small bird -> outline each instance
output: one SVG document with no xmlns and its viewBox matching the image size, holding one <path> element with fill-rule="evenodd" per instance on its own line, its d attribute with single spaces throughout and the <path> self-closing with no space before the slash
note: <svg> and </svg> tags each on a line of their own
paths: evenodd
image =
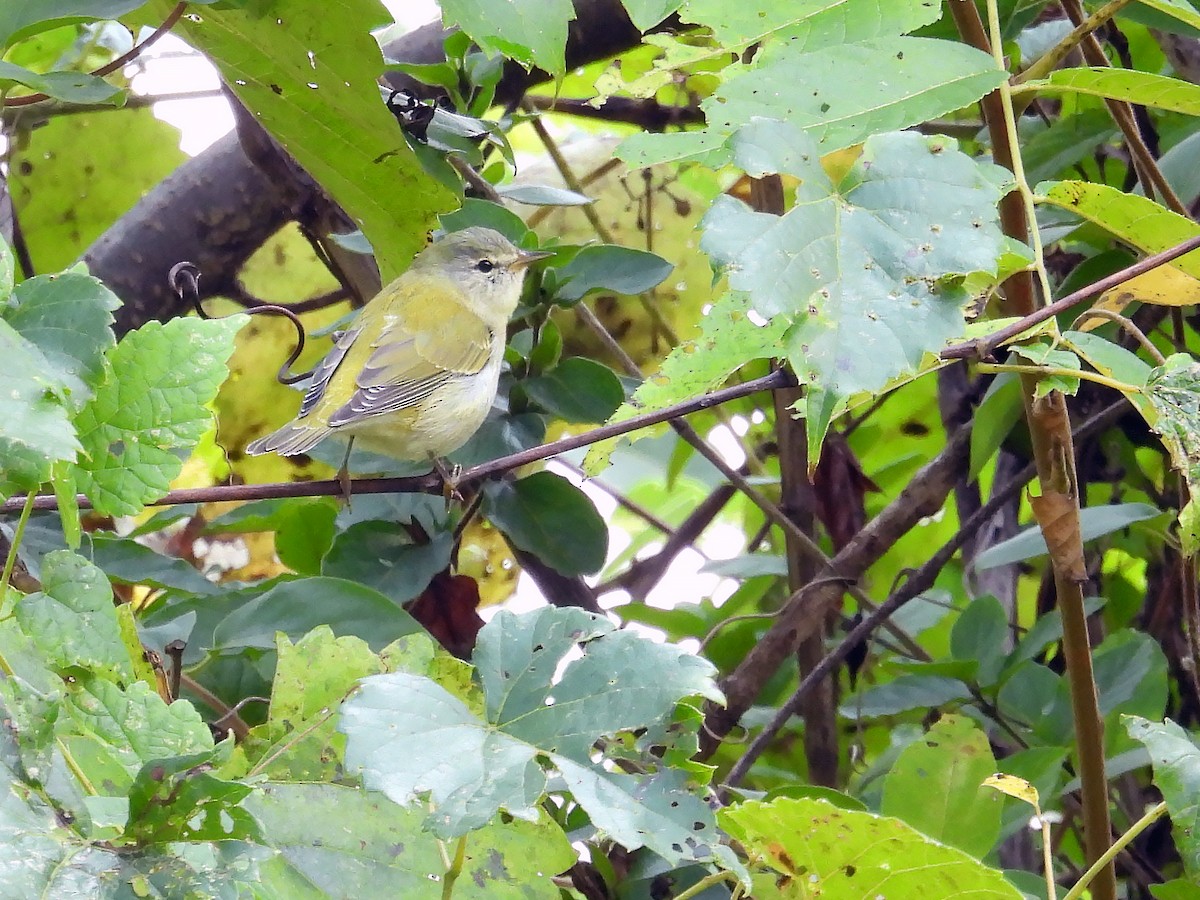
<svg viewBox="0 0 1200 900">
<path fill-rule="evenodd" d="M 286 457 L 304 453 L 329 436 L 344 436 L 374 452 L 405 460 L 429 460 L 440 469 L 439 460 L 463 445 L 482 424 L 496 396 L 509 319 L 520 298 L 525 271 L 530 264 L 553 254 L 521 250 L 498 232 L 484 227 L 471 227 L 447 235 L 420 252 L 408 270 L 369 301 L 315 369 L 296 418 L 273 433 L 249 443 L 245 451 L 252 456 L 272 451 Z M 340 478 L 347 484 L 344 462 Z"/>
</svg>

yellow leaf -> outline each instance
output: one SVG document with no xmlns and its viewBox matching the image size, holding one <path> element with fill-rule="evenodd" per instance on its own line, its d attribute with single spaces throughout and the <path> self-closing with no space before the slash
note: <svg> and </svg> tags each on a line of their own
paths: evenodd
<svg viewBox="0 0 1200 900">
<path fill-rule="evenodd" d="M 1135 302 L 1169 306 L 1188 306 L 1200 303 L 1200 281 L 1169 265 L 1163 265 L 1103 293 L 1093 308 L 1103 309 L 1120 314 L 1130 303 Z M 1099 327 L 1109 320 L 1097 316 L 1088 318 L 1080 324 L 1079 331 L 1089 331 Z"/>
<path fill-rule="evenodd" d="M 998 773 L 989 777 L 983 782 L 983 786 L 989 787 L 1028 803 L 1040 814 L 1039 797 L 1037 789 L 1029 782 L 1019 777 L 1002 773 Z"/>
</svg>

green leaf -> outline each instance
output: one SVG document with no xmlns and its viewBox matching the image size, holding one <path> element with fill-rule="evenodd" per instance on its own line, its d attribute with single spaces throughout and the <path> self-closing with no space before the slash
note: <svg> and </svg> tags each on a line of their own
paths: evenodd
<svg viewBox="0 0 1200 900">
<path fill-rule="evenodd" d="M 81 72 L 54 71 L 41 74 L 0 59 L 0 88 L 8 89 L 14 84 L 20 84 L 31 90 L 68 103 L 98 104 L 118 97 L 118 106 L 124 95 L 121 89 L 96 76 Z"/>
<path fill-rule="evenodd" d="M 1060 640 L 1062 636 L 1062 622 L 1059 610 L 1054 609 L 1039 618 L 1026 632 L 1010 655 L 1007 666 L 1024 660 L 1032 659 L 1042 652 L 1047 646 Z M 1105 598 L 1089 597 L 1084 600 L 1084 613 L 1090 616 L 1104 607 L 1106 602 Z"/>
<path fill-rule="evenodd" d="M 277 644 L 278 658 L 272 689 L 271 703 L 262 746 L 250 755 L 252 762 L 265 761 L 266 767 L 256 773 L 290 781 L 332 781 L 342 775 L 345 737 L 336 731 L 334 711 L 360 678 L 384 671 L 381 660 L 362 639 L 353 636 L 336 637 L 329 626 L 323 624 L 294 643 L 285 635 L 279 635 Z"/>
<path fill-rule="evenodd" d="M 336 537 L 322 564 L 322 574 L 358 582 L 372 588 L 398 604 L 414 599 L 422 593 L 436 574 L 450 567 L 453 537 L 448 531 L 437 532 L 427 544 L 415 544 L 403 528 L 392 522 L 366 521 L 352 525 Z"/>
<path fill-rule="evenodd" d="M 970 897 L 976 900 L 1020 900 L 1022 894 L 1006 882 L 1002 874 L 961 851 L 930 840 L 900 820 L 853 810 L 840 809 L 823 800 L 782 798 L 766 803 L 751 801 L 721 811 L 720 820 L 746 847 L 748 851 L 766 861 L 775 874 L 756 877 L 756 896 L 777 896 L 776 879 L 782 876 L 805 891 L 788 896 L 820 896 L 833 898 L 890 897 Z"/>
<path fill-rule="evenodd" d="M 150 761 L 140 770 L 129 792 L 129 825 L 125 835 L 135 841 L 151 843 L 239 840 L 262 841 L 260 825 L 241 805 L 254 788 L 249 784 L 221 779 L 210 771 L 216 757 L 213 751 Z"/>
<path fill-rule="evenodd" d="M 111 226 L 187 158 L 179 149 L 180 131 L 155 117 L 150 107 L 129 107 L 119 110 L 107 109 L 52 117 L 15 146 L 9 174 L 13 200 L 31 256 L 40 271 L 53 272 L 70 267 Z"/>
<path fill-rule="evenodd" d="M 1135 403 L 1168 450 L 1173 466 L 1185 476 L 1191 498 L 1180 514 L 1180 539 L 1185 553 L 1191 555 L 1200 550 L 1200 523 L 1196 522 L 1197 498 L 1200 494 L 1200 363 L 1183 353 L 1170 356 L 1164 365 L 1154 369 L 1148 381 L 1147 404 Z"/>
<path fill-rule="evenodd" d="M 554 301 L 568 304 L 579 300 L 592 291 L 606 290 L 621 294 L 634 295 L 650 290 L 665 280 L 674 268 L 672 264 L 653 253 L 620 246 L 600 244 L 587 246 L 580 250 L 567 265 L 555 270 L 562 282 L 555 294 Z"/>
<path fill-rule="evenodd" d="M 733 292 L 722 295 L 700 322 L 701 336 L 676 346 L 663 362 L 658 372 L 648 377 L 638 388 L 630 400 L 619 408 L 609 421 L 615 423 L 701 395 L 721 385 L 734 371 L 753 359 L 781 357 L 784 353 L 783 336 L 789 324 L 782 316 L 766 323 L 749 314 L 750 300 L 746 294 Z M 584 464 L 585 471 L 595 476 L 606 465 L 613 451 L 622 440 L 631 442 L 649 434 L 649 430 L 645 429 L 624 437 L 598 442 L 589 448 Z"/>
<path fill-rule="evenodd" d="M 938 720 L 923 737 L 904 748 L 884 780 L 881 814 L 900 818 L 925 835 L 981 859 L 990 851 L 1000 835 L 1002 795 L 984 787 L 982 782 L 996 771 L 996 763 L 986 735 L 966 716 L 948 715 Z"/>
<path fill-rule="evenodd" d="M 528 68 L 536 66 L 555 76 L 561 76 L 565 68 L 565 47 L 569 22 L 576 17 L 570 0 L 443 0 L 441 7 L 446 27 L 457 25 L 487 53 L 500 53 Z"/>
<path fill-rule="evenodd" d="M 786 121 L 794 130 L 803 131 L 821 154 L 861 142 L 874 133 L 901 129 L 967 106 L 992 90 L 1007 77 L 990 56 L 962 43 L 912 37 L 888 37 L 851 44 L 826 46 L 811 52 L 801 52 L 788 42 L 764 46 L 752 66 L 730 76 L 702 105 L 710 130 L 725 136 L 761 117 Z"/>
<path fill-rule="evenodd" d="M 90 540 L 92 561 L 101 568 L 111 580 L 126 584 L 139 584 L 158 589 L 174 589 L 193 594 L 206 595 L 220 592 L 221 586 L 207 578 L 193 566 L 183 559 L 163 555 L 134 540 L 101 533 L 91 533 Z"/>
<path fill-rule="evenodd" d="M 1122 629 L 1108 636 L 1094 652 L 1095 678 L 1101 714 L 1106 717 L 1121 713 L 1158 717 L 1163 714 L 1167 698 L 1167 660 L 1157 642 L 1147 634 L 1129 629 Z"/>
<path fill-rule="evenodd" d="M 1115 67 L 1099 68 L 1068 68 L 1055 71 L 1046 79 L 1028 82 L 1021 89 L 1044 93 L 1076 93 L 1113 99 L 1193 115 L 1200 115 L 1200 86 L 1164 75 Z"/>
<path fill-rule="evenodd" d="M 221 652 L 238 651 L 248 648 L 270 650 L 276 647 L 276 633 L 281 632 L 295 641 L 322 624 L 330 623 L 338 635 L 353 635 L 361 638 L 377 651 L 395 639 L 421 630 L 421 626 L 399 606 L 379 592 L 344 579 L 314 576 L 279 583 L 225 616 L 215 628 L 211 648 Z"/>
<path fill-rule="evenodd" d="M 55 723 L 55 737 L 70 751 L 75 762 L 93 785 L 106 795 L 124 797 L 144 765 L 149 761 L 213 751 L 212 731 L 188 701 L 178 701 L 168 705 L 150 686 L 142 682 L 134 682 L 125 688 L 99 678 L 90 678 L 67 696 L 62 714 Z"/>
<path fill-rule="evenodd" d="M 1082 539 L 1087 542 L 1130 526 L 1135 523 L 1152 519 L 1162 514 L 1162 510 L 1144 503 L 1128 503 L 1084 508 L 1080 511 Z M 975 567 L 980 571 L 1027 560 L 1044 555 L 1048 552 L 1042 532 L 1038 526 L 1031 526 L 1017 535 L 987 549 L 976 558 Z"/>
<path fill-rule="evenodd" d="M 733 140 L 735 160 L 752 177 L 779 171 L 799 178 L 795 206 L 782 217 L 756 212 L 732 197 L 720 195 L 704 218 L 702 248 L 728 269 L 729 286 L 749 293 L 753 308 L 763 317 L 788 316 L 795 322 L 787 337 L 788 355 L 799 379 L 842 396 L 879 389 L 890 379 L 917 368 L 925 355 L 963 332 L 964 274 L 995 271 L 1004 243 L 997 221 L 996 204 L 1007 188 L 1006 176 L 995 166 L 980 164 L 955 149 L 954 141 L 908 133 L 870 137 L 860 158 L 837 186 L 829 183 L 812 140 L 791 125 L 761 119 L 742 129 Z"/>
<path fill-rule="evenodd" d="M 586 494 L 566 479 L 552 472 L 542 471 L 513 482 L 499 482 L 485 486 L 483 511 L 485 516 L 509 538 L 516 547 L 536 555 L 562 575 L 595 574 L 603 566 L 608 546 L 607 526 Z"/>
<path fill-rule="evenodd" d="M 1167 15 L 1195 28 L 1200 28 L 1200 16 L 1192 5 L 1186 0 L 1139 0 L 1138 6 L 1144 6 Z"/>
<path fill-rule="evenodd" d="M 1126 193 L 1106 185 L 1074 181 L 1040 183 L 1035 189 L 1040 201 L 1066 210 L 1097 225 L 1123 242 L 1148 254 L 1156 253 L 1174 246 L 1200 233 L 1200 226 L 1190 219 L 1179 215 L 1144 197 Z M 1173 261 L 1170 265 L 1195 278 L 1200 278 L 1200 251 L 1193 251 Z"/>
<path fill-rule="evenodd" d="M 0 355 L 6 366 L 5 390 L 0 391 L 0 494 L 34 490 L 49 477 L 51 460 L 75 460 L 80 445 L 63 402 L 64 388 L 60 379 L 54 377 L 54 369 L 37 348 L 18 333 L 8 322 L 0 318 Z"/>
<path fill-rule="evenodd" d="M 463 702 L 429 679 L 398 673 L 371 677 L 343 707 L 340 729 L 347 735 L 347 763 L 363 768 L 364 783 L 405 805 L 427 794 L 434 809 L 426 824 L 439 836 L 452 837 L 484 825 L 500 810 L 534 822 L 548 779 L 537 760 L 544 757 L 560 773 L 593 822 L 632 849 L 645 845 L 669 860 L 709 858 L 715 851 L 716 836 L 708 806 L 683 790 L 680 772 L 669 772 L 651 779 L 613 775 L 592 761 L 592 747 L 599 738 L 667 722 L 680 699 L 697 694 L 719 702 L 711 665 L 673 645 L 654 643 L 581 610 L 548 607 L 521 616 L 503 610 L 480 631 L 475 657 L 486 700 L 486 720 L 479 720 Z M 443 765 L 448 756 L 458 761 L 454 768 Z"/>
<path fill-rule="evenodd" d="M 898 677 L 887 683 L 872 687 L 845 701 L 839 709 L 839 715 L 851 719 L 861 719 L 892 715 L 910 710 L 951 705 L 970 699 L 970 692 L 965 684 L 958 679 L 934 675 L 905 674 Z"/>
<path fill-rule="evenodd" d="M 1000 602 L 994 597 L 987 595 L 972 601 L 960 615 L 954 625 L 950 640 L 951 654 L 955 660 L 977 662 L 976 679 L 980 685 L 990 686 L 999 674 L 1005 658 L 1005 648 L 1009 634 L 1008 616 Z"/>
<path fill-rule="evenodd" d="M 425 173 L 380 96 L 377 81 L 384 69 L 382 55 L 370 31 L 390 21 L 390 17 L 378 0 L 345 0 L 332 16 L 324 0 L 274 0 L 267 9 L 253 3 L 241 8 L 207 8 L 195 16 L 184 17 L 175 30 L 218 66 L 225 82 L 261 123 L 352 218 L 375 249 L 384 284 L 400 274 L 423 245 L 438 216 L 456 205 L 455 196 Z M 157 0 L 152 7 L 165 15 L 174 4 L 172 0 Z"/>
<path fill-rule="evenodd" d="M 42 590 L 25 596 L 16 603 L 16 618 L 22 629 L 35 643 L 48 661 L 61 672 L 73 669 L 83 669 L 104 677 L 130 681 L 134 674 L 122 640 L 110 586 L 103 572 L 82 557 L 67 550 L 50 552 L 42 561 Z"/>
<path fill-rule="evenodd" d="M 746 45 L 783 30 L 776 39 L 797 42 L 803 48 L 858 42 L 882 36 L 905 33 L 937 20 L 939 11 L 936 6 L 919 0 L 840 0 L 832 3 L 798 4 L 789 0 L 772 0 L 750 4 L 731 3 L 726 0 L 687 0 L 681 12 L 683 21 L 709 26 L 721 45 L 731 48 Z"/>
<path fill-rule="evenodd" d="M 577 192 L 553 186 L 530 184 L 511 184 L 498 186 L 496 190 L 499 195 L 512 202 L 535 206 L 581 206 L 591 204 L 593 199 Z"/>
<path fill-rule="evenodd" d="M 531 377 L 520 382 L 521 387 L 532 400 L 552 415 L 571 423 L 600 423 L 606 421 L 620 405 L 625 395 L 620 381 L 609 367 L 583 357 L 573 357 L 563 361 L 543 375 Z"/>
<path fill-rule="evenodd" d="M 111 313 L 120 306 L 120 300 L 96 278 L 77 272 L 68 271 L 52 276 L 37 276 L 21 283 L 14 291 L 11 303 L 3 312 L 3 318 L 27 339 L 37 346 L 62 379 L 72 410 L 78 410 L 91 396 L 104 374 L 103 355 L 116 342 L 111 327 L 114 320 Z"/>
<path fill-rule="evenodd" d="M 637 29 L 642 32 L 648 31 L 680 7 L 682 0 L 621 0 L 631 20 Z"/>
<path fill-rule="evenodd" d="M 0 49 L 20 39 L 26 38 L 41 31 L 78 21 L 115 19 L 142 4 L 145 0 L 10 0 L 0 6 Z"/>
<path fill-rule="evenodd" d="M 1170 719 L 1158 724 L 1132 715 L 1123 721 L 1130 736 L 1144 745 L 1151 755 L 1155 784 L 1161 791 L 1173 824 L 1173 837 L 1185 867 L 1193 881 L 1200 876 L 1200 751 L 1186 732 Z"/>
<path fill-rule="evenodd" d="M 425 811 L 399 807 L 372 793 L 336 784 L 275 784 L 269 784 L 249 798 L 245 804 L 262 825 L 267 842 L 281 850 L 284 861 L 322 897 L 402 897 L 414 900 L 441 900 L 447 867 L 444 844 L 423 827 Z M 462 870 L 454 886 L 454 897 L 474 900 L 556 900 L 561 895 L 549 876 L 569 869 L 577 857 L 562 829 L 544 816 L 535 823 L 515 821 L 487 825 L 464 841 Z"/>
<path fill-rule="evenodd" d="M 1015 373 L 1003 372 L 996 376 L 976 410 L 970 437 L 970 453 L 969 476 L 972 481 L 977 480 L 983 468 L 993 457 L 1004 440 L 1022 417 L 1024 409 L 1019 381 Z"/>
<path fill-rule="evenodd" d="M 146 504 L 165 495 L 183 466 L 179 451 L 190 451 L 213 423 L 208 406 L 227 374 L 226 361 L 232 352 L 235 335 L 247 319 L 243 315 L 211 320 L 177 318 L 167 323 L 151 322 L 126 335 L 108 355 L 110 376 L 76 418 L 84 453 L 76 468 L 79 486 L 100 512 L 111 515 L 131 515 L 140 511 Z"/>
</svg>

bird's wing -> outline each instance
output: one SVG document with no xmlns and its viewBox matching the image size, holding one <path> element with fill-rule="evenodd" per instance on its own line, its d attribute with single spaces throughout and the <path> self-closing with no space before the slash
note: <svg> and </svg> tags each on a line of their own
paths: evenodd
<svg viewBox="0 0 1200 900">
<path fill-rule="evenodd" d="M 355 328 L 343 332 L 336 340 L 333 347 L 313 370 L 312 376 L 302 402 L 297 418 L 303 418 L 316 407 L 322 398 L 331 379 L 363 328 Z"/>
<path fill-rule="evenodd" d="M 444 281 L 420 278 L 407 285 L 402 305 L 394 304 L 380 315 L 395 317 L 395 321 L 384 325 L 371 343 L 372 350 L 356 379 L 357 389 L 345 403 L 330 415 L 328 425 L 338 427 L 373 416 L 409 408 L 430 396 L 436 389 L 454 379 L 477 374 L 485 367 L 491 354 L 492 330 L 478 315 L 460 302 Z"/>
</svg>

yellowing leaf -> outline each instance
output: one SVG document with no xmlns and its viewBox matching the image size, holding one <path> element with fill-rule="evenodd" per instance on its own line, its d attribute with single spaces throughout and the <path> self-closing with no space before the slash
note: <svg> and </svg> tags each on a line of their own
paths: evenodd
<svg viewBox="0 0 1200 900">
<path fill-rule="evenodd" d="M 1169 306 L 1188 306 L 1200 303 L 1200 280 L 1186 274 L 1170 265 L 1164 265 L 1134 278 L 1104 293 L 1092 308 L 1105 310 L 1120 314 L 1131 302 L 1137 302 Z M 1080 322 L 1079 331 L 1089 331 L 1099 327 L 1109 320 L 1096 315 Z"/>
<path fill-rule="evenodd" d="M 991 788 L 1030 804 L 1040 815 L 1039 795 L 1037 789 L 1029 782 L 1019 777 L 1002 773 L 997 773 L 984 780 L 983 786 Z"/>
</svg>

